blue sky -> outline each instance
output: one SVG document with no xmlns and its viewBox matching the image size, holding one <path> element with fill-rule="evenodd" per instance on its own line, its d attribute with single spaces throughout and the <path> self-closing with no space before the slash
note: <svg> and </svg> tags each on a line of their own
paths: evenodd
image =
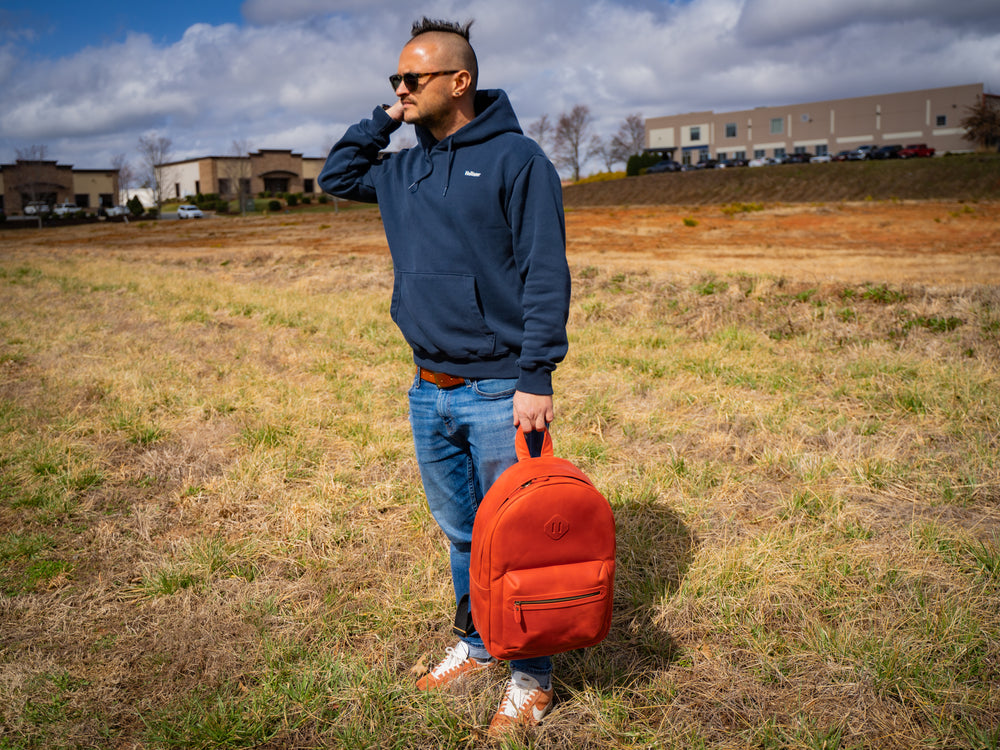
<svg viewBox="0 0 1000 750">
<path fill-rule="evenodd" d="M 213 0 L 206 2 L 157 3 L 153 2 L 102 2 L 97 4 L 68 0 L 4 0 L 0 5 L 0 34 L 12 32 L 20 37 L 21 45 L 32 59 L 54 59 L 68 57 L 88 46 L 100 47 L 123 41 L 129 32 L 147 34 L 159 45 L 169 45 L 179 40 L 190 26 L 196 23 L 218 24 L 227 23 L 242 23 L 241 8 L 243 0 Z"/>
<path fill-rule="evenodd" d="M 0 163 L 11 163 L 19 150 L 43 144 L 50 159 L 82 168 L 107 168 L 116 154 L 136 161 L 139 136 L 157 134 L 171 139 L 173 159 L 231 153 L 234 141 L 246 141 L 254 148 L 290 148 L 309 156 L 322 156 L 346 128 L 393 95 L 387 82 L 412 21 L 420 15 L 476 21 L 472 31 L 481 67 L 481 86 L 506 88 L 525 127 L 544 114 L 552 118 L 580 103 L 591 109 L 596 134 L 610 136 L 628 114 L 655 116 L 703 110 L 722 111 L 980 82 L 990 93 L 1000 93 L 1000 14 L 995 0 L 503 0 L 226 0 L 202 3 L 22 1 L 0 0 Z M 399 141 L 413 137 L 403 128 Z"/>
</svg>

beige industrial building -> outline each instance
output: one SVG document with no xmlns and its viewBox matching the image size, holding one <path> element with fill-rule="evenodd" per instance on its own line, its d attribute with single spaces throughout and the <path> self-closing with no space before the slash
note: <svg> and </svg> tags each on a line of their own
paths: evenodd
<svg viewBox="0 0 1000 750">
<path fill-rule="evenodd" d="M 262 149 L 244 157 L 230 156 L 207 156 L 159 165 L 164 197 L 168 199 L 205 194 L 217 194 L 223 197 L 234 197 L 238 195 L 254 196 L 264 193 L 302 193 L 308 195 L 321 193 L 317 180 L 326 158 L 305 157 L 290 150 Z"/>
<path fill-rule="evenodd" d="M 985 93 L 982 83 L 896 93 L 720 113 L 709 111 L 650 118 L 646 120 L 646 147 L 687 164 L 710 159 L 747 159 L 784 156 L 791 153 L 832 154 L 866 145 L 913 144 L 922 143 L 934 148 L 938 155 L 973 150 L 973 144 L 962 138 L 964 131 L 960 122 Z"/>
<path fill-rule="evenodd" d="M 60 165 L 56 161 L 19 159 L 13 164 L 0 164 L 0 213 L 11 215 L 23 213 L 24 207 L 30 202 L 42 202 L 50 206 L 61 203 L 74 203 L 82 209 L 94 211 L 100 207 L 109 207 L 115 205 L 118 194 L 118 174 L 116 170 L 75 169 L 69 165 Z"/>
</svg>

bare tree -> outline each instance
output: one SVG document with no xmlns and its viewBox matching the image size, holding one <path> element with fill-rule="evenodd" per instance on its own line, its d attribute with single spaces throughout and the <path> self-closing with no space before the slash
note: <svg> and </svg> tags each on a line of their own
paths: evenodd
<svg viewBox="0 0 1000 750">
<path fill-rule="evenodd" d="M 172 142 L 169 138 L 153 134 L 140 137 L 138 147 L 144 172 L 144 176 L 152 190 L 158 212 L 162 205 L 165 195 L 166 184 L 169 180 L 170 172 L 165 165 L 169 162 L 171 155 Z"/>
<path fill-rule="evenodd" d="M 984 150 L 996 150 L 1000 144 L 1000 96 L 987 94 L 983 94 L 974 105 L 966 107 L 966 115 L 961 121 L 961 126 L 967 130 L 962 137 Z"/>
<path fill-rule="evenodd" d="M 596 158 L 600 159 L 607 172 L 613 171 L 614 164 L 623 160 L 619 151 L 614 142 L 614 138 L 609 139 L 605 139 L 595 134 L 589 143 L 588 154 Z"/>
<path fill-rule="evenodd" d="M 48 155 L 47 147 L 42 144 L 36 144 L 23 148 L 16 149 L 16 159 L 21 168 L 19 172 L 22 182 L 16 186 L 21 196 L 22 204 L 29 202 L 36 202 L 43 199 L 49 202 L 53 202 L 57 199 L 46 191 L 46 195 L 42 195 L 43 190 L 44 168 Z"/>
<path fill-rule="evenodd" d="M 239 204 L 241 214 L 245 215 L 248 202 L 251 196 L 252 163 L 250 156 L 252 147 L 248 139 L 237 139 L 231 143 L 231 158 L 226 159 L 221 162 L 221 170 L 225 184 L 220 184 L 220 197 L 227 198 L 235 195 Z"/>
<path fill-rule="evenodd" d="M 136 178 L 136 171 L 123 152 L 113 156 L 111 161 L 113 169 L 117 172 L 118 178 L 118 194 L 115 204 L 124 206 L 129 198 L 129 192 Z"/>
<path fill-rule="evenodd" d="M 553 136 L 553 127 L 549 119 L 547 114 L 543 114 L 540 118 L 527 127 L 526 134 L 533 139 L 548 154 Z"/>
<path fill-rule="evenodd" d="M 554 160 L 557 166 L 570 170 L 574 181 L 579 180 L 581 168 L 591 154 L 586 150 L 590 142 L 592 118 L 588 107 L 584 105 L 575 105 L 571 111 L 560 115 L 555 129 L 554 140 Z"/>
<path fill-rule="evenodd" d="M 627 116 L 612 139 L 613 146 L 617 157 L 615 161 L 627 161 L 631 156 L 641 154 L 645 148 L 646 143 L 645 122 L 643 117 L 639 112 Z"/>
</svg>

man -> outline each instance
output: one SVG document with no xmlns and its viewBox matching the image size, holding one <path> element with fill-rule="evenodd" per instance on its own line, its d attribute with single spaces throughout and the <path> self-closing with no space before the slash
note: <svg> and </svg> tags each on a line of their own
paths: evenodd
<svg viewBox="0 0 1000 750">
<path fill-rule="evenodd" d="M 423 19 L 413 25 L 411 40 L 402 48 L 396 74 L 389 77 L 398 101 L 376 109 L 371 118 L 351 127 L 331 152 L 318 180 L 327 192 L 345 198 L 379 204 L 395 269 L 391 314 L 412 349 L 417 371 L 408 397 L 416 454 L 430 510 L 449 540 L 452 579 L 459 608 L 455 628 L 462 638 L 418 684 L 420 690 L 448 689 L 495 663 L 474 629 L 468 610 L 470 552 L 473 521 L 482 497 L 502 471 L 515 462 L 515 430 L 541 430 L 554 419 L 551 374 L 567 351 L 566 327 L 570 290 L 560 178 L 538 145 L 524 136 L 503 90 L 477 91 L 478 64 L 469 40 L 469 25 Z M 489 731 L 497 735 L 512 726 L 536 724 L 553 705 L 550 657 L 511 662 L 511 679 Z M 404 123 L 414 124 L 418 146 L 395 154 L 383 154 L 392 133 Z"/>
</svg>

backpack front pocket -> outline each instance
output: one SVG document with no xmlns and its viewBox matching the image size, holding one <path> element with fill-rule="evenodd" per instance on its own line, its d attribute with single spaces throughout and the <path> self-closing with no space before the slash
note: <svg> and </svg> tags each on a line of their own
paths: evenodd
<svg viewBox="0 0 1000 750">
<path fill-rule="evenodd" d="M 604 561 L 587 561 L 578 563 L 535 569 L 507 571 L 503 579 L 503 601 L 502 638 L 504 649 L 524 655 L 549 655 L 592 645 L 605 638 L 610 624 L 611 606 L 611 573 Z"/>
</svg>

